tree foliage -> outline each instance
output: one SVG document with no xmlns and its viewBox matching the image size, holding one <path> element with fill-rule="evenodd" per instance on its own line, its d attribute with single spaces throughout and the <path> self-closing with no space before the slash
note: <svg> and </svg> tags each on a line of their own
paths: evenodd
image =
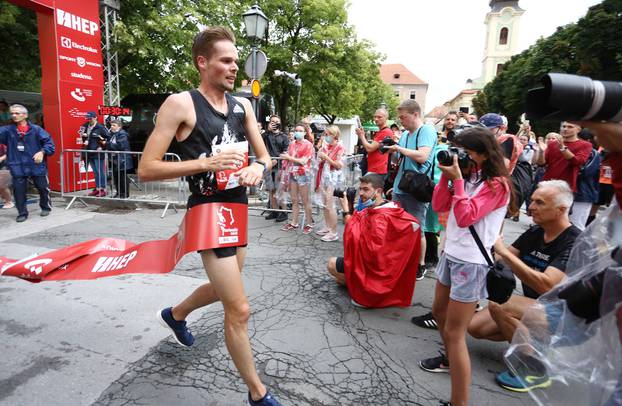
<svg viewBox="0 0 622 406">
<path fill-rule="evenodd" d="M 591 7 L 586 15 L 577 22 L 558 28 L 556 32 L 549 37 L 540 39 L 533 46 L 512 58 L 504 66 L 503 71 L 478 94 L 473 103 L 478 114 L 489 112 L 501 112 L 507 115 L 511 126 L 511 130 L 515 130 L 520 116 L 525 110 L 524 103 L 527 90 L 540 86 L 541 77 L 550 72 L 557 72 L 584 75 L 601 80 L 622 80 L 622 38 L 619 34 L 622 30 L 622 0 L 606 0 L 599 4 Z M 559 122 L 543 122 L 531 123 L 537 133 L 541 134 L 553 130 L 558 130 Z"/>
<path fill-rule="evenodd" d="M 371 43 L 357 41 L 353 29 L 347 24 L 346 0 L 267 0 L 262 2 L 262 9 L 270 20 L 268 38 L 258 45 L 269 57 L 268 70 L 261 80 L 264 93 L 274 95 L 278 114 L 282 114 L 284 123 L 293 119 L 297 101 L 298 91 L 293 82 L 284 77 L 274 77 L 274 71 L 279 70 L 298 73 L 302 81 L 299 117 L 311 112 L 322 115 L 331 123 L 335 118 L 364 113 L 370 115 L 371 105 L 377 106 L 383 101 L 389 105 L 395 104 L 390 89 L 379 80 L 378 64 L 382 57 L 372 49 Z M 197 30 L 197 24 L 206 25 L 222 24 L 230 27 L 236 35 L 240 51 L 240 66 L 242 70 L 246 56 L 250 54 L 251 47 L 243 32 L 242 14 L 253 4 L 253 0 L 234 2 L 220 2 L 213 0 L 165 0 L 153 3 L 140 0 L 128 0 L 123 2 L 120 22 L 116 29 L 121 75 L 122 93 L 178 91 L 198 85 L 198 76 L 191 62 L 190 45 Z M 247 75 L 241 71 L 239 81 Z M 210 10 L 203 14 L 198 10 Z"/>
<path fill-rule="evenodd" d="M 289 79 L 274 76 L 274 70 L 296 72 L 302 80 L 299 117 L 312 113 L 322 115 L 331 123 L 338 117 L 349 117 L 355 114 L 361 115 L 363 119 L 371 119 L 374 110 L 384 102 L 392 112 L 398 103 L 390 87 L 380 81 L 379 64 L 384 57 L 375 51 L 371 43 L 357 40 L 354 30 L 347 22 L 347 0 L 263 0 L 260 5 L 270 21 L 268 38 L 259 45 L 269 58 L 267 73 L 261 80 L 263 92 L 274 96 L 278 113 L 283 116 L 283 124 L 293 120 L 297 102 L 298 90 Z M 198 86 L 199 78 L 191 60 L 191 46 L 193 38 L 201 26 L 222 25 L 230 27 L 236 35 L 240 55 L 238 84 L 247 77 L 243 72 L 244 61 L 251 50 L 249 41 L 245 38 L 242 14 L 254 4 L 255 0 L 228 2 L 213 0 L 123 0 L 114 33 L 116 37 L 115 49 L 118 53 L 121 94 L 175 92 Z M 0 88 L 20 90 L 40 91 L 40 67 L 35 13 L 0 1 L 0 42 L 5 60 L 14 62 L 0 66 Z"/>
<path fill-rule="evenodd" d="M 36 15 L 33 11 L 10 4 L 5 1 L 0 1 L 0 53 L 4 61 L 0 66 L 0 89 L 9 90 L 40 92 L 41 80 L 41 69 L 38 40 Z"/>
</svg>

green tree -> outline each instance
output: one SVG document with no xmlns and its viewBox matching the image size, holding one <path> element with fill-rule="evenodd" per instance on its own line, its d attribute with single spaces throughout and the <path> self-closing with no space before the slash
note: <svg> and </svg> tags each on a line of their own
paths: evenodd
<svg viewBox="0 0 622 406">
<path fill-rule="evenodd" d="M 41 66 L 40 62 L 36 15 L 33 11 L 10 4 L 3 0 L 0 4 L 0 52 L 5 62 L 0 65 L 0 89 L 37 92 L 41 92 Z"/>
<path fill-rule="evenodd" d="M 494 111 L 506 113 L 511 126 L 511 130 L 515 130 L 519 117 L 525 110 L 524 103 L 527 90 L 540 86 L 541 77 L 550 72 L 559 72 L 586 75 L 602 80 L 622 80 L 622 38 L 618 35 L 622 28 L 622 0 L 605 0 L 601 4 L 591 7 L 586 15 L 577 22 L 558 28 L 556 32 L 550 36 L 539 40 L 527 50 L 515 56 L 504 65 L 503 71 L 480 92 L 474 101 L 474 106 L 478 114 Z M 558 128 L 559 122 L 547 121 L 531 123 L 539 135 Z"/>
</svg>

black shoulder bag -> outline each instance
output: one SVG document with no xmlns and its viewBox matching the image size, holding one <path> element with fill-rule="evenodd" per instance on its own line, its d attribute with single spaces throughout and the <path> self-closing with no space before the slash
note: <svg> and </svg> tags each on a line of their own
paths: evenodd
<svg viewBox="0 0 622 406">
<path fill-rule="evenodd" d="M 493 263 L 488 254 L 473 225 L 470 225 L 469 229 L 480 251 L 485 258 L 489 267 L 489 271 L 486 279 L 488 295 L 488 300 L 501 304 L 507 302 L 516 287 L 516 281 L 513 273 L 510 268 L 501 261 Z"/>
<path fill-rule="evenodd" d="M 399 189 L 413 196 L 417 200 L 424 203 L 431 202 L 434 188 L 434 184 L 428 174 L 433 169 L 432 164 L 426 173 L 422 173 L 412 170 L 405 170 L 405 156 L 402 156 L 402 162 L 404 165 L 402 168 L 402 176 L 398 185 Z M 422 127 L 420 127 L 415 136 L 416 142 L 416 150 L 418 150 L 418 136 Z M 405 147 L 408 149 L 408 139 Z M 417 165 L 422 166 L 421 164 L 417 163 Z"/>
</svg>

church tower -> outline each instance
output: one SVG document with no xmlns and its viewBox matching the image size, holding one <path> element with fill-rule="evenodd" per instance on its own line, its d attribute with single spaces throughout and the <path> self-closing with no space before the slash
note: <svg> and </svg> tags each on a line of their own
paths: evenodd
<svg viewBox="0 0 622 406">
<path fill-rule="evenodd" d="M 486 40 L 482 65 L 482 75 L 475 85 L 479 88 L 482 88 L 496 76 L 502 68 L 503 64 L 516 54 L 518 49 L 519 29 L 520 18 L 525 11 L 518 6 L 519 0 L 490 0 L 489 5 L 491 9 L 487 14 L 485 18 L 485 22 L 487 29 Z"/>
</svg>

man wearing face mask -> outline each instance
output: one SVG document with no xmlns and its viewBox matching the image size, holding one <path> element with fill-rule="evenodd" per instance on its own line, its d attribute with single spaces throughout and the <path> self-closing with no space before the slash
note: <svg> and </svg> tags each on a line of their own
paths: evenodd
<svg viewBox="0 0 622 406">
<path fill-rule="evenodd" d="M 394 203 L 383 199 L 384 176 L 373 173 L 369 173 L 360 178 L 358 203 L 352 208 L 345 195 L 341 200 L 346 225 L 343 236 L 344 244 L 344 257 L 330 257 L 327 266 L 328 271 L 339 284 L 346 286 L 355 306 L 370 308 L 397 306 L 405 307 L 410 306 L 416 280 L 416 266 L 419 260 L 420 248 L 420 230 L 415 218 Z M 399 255 L 382 255 L 383 252 L 399 253 Z"/>
</svg>

